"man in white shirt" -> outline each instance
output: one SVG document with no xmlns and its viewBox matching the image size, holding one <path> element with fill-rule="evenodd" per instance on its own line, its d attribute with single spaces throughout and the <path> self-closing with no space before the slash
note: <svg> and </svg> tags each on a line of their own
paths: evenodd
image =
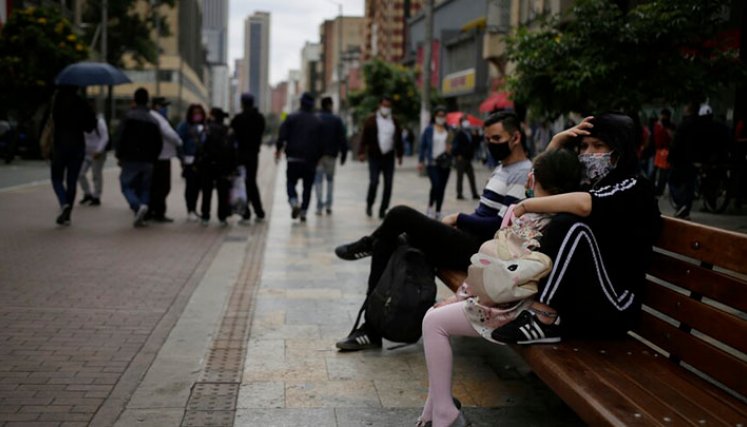
<svg viewBox="0 0 747 427">
<path fill-rule="evenodd" d="M 152 107 L 150 114 L 155 118 L 159 125 L 163 140 L 163 144 L 161 152 L 158 159 L 154 165 L 153 172 L 149 209 L 147 218 L 156 222 L 165 223 L 173 222 L 173 219 L 166 216 L 166 200 L 171 188 L 171 159 L 177 155 L 177 147 L 181 147 L 182 143 L 181 139 L 167 119 L 167 108 L 170 103 L 163 97 L 153 97 Z"/>
<path fill-rule="evenodd" d="M 97 114 L 97 126 L 93 131 L 84 134 L 86 146 L 85 157 L 79 176 L 79 183 L 84 195 L 79 204 L 88 204 L 92 206 L 99 206 L 103 185 L 103 176 L 102 172 L 106 159 L 106 148 L 109 141 L 108 129 L 103 114 Z M 92 190 L 86 175 L 89 169 L 91 170 L 93 183 L 93 188 Z"/>
<path fill-rule="evenodd" d="M 399 124 L 392 114 L 392 99 L 384 95 L 380 101 L 378 110 L 365 121 L 359 146 L 359 160 L 364 161 L 368 156 L 369 170 L 369 182 L 367 200 L 366 214 L 371 217 L 379 181 L 379 174 L 384 176 L 384 187 L 381 204 L 379 210 L 379 218 L 383 219 L 386 214 L 391 197 L 393 177 L 396 156 L 400 165 L 402 164 L 403 146 L 401 131 Z"/>
</svg>

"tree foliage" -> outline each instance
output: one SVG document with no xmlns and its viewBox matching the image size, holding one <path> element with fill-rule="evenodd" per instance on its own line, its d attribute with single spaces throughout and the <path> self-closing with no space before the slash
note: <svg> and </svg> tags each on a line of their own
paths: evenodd
<svg viewBox="0 0 747 427">
<path fill-rule="evenodd" d="M 638 111 L 643 104 L 654 102 L 677 104 L 702 98 L 717 89 L 734 83 L 747 75 L 738 57 L 738 52 L 726 43 L 722 34 L 726 12 L 724 0 L 651 0 L 623 12 L 617 4 L 608 0 L 577 0 L 567 16 L 544 17 L 537 30 L 522 28 L 508 38 L 508 58 L 516 64 L 515 74 L 508 79 L 516 101 L 528 105 L 533 112 L 542 115 L 553 115 L 575 111 L 584 113 L 607 110 Z"/>
<path fill-rule="evenodd" d="M 348 99 L 353 111 L 354 121 L 359 122 L 375 111 L 382 96 L 387 95 L 393 99 L 393 112 L 401 123 L 414 123 L 419 120 L 420 108 L 420 90 L 416 84 L 416 76 L 414 71 L 399 65 L 375 59 L 364 64 L 363 71 L 365 89 L 351 94 Z M 432 106 L 442 101 L 434 89 L 431 96 Z"/>
<path fill-rule="evenodd" d="M 48 100 L 53 90 L 55 76 L 67 65 L 86 59 L 88 55 L 88 46 L 74 33 L 70 22 L 60 14 L 56 8 L 45 8 L 29 7 L 24 9 L 16 9 L 10 16 L 0 35 L 0 107 L 0 114 L 5 115 L 11 113 L 21 121 L 34 114 L 38 106 Z"/>
<path fill-rule="evenodd" d="M 107 53 L 106 62 L 122 68 L 125 54 L 129 54 L 140 65 L 146 63 L 156 63 L 158 50 L 155 40 L 151 36 L 152 32 L 157 26 L 155 22 L 159 22 L 160 34 L 163 38 L 171 34 L 168 20 L 155 8 L 148 6 L 140 9 L 148 11 L 143 14 L 138 11 L 138 5 L 150 5 L 149 0 L 108 0 Z M 84 21 L 93 24 L 87 27 L 85 37 L 91 44 L 101 19 L 101 1 L 88 2 L 84 14 Z M 157 2 L 162 6 L 172 7 L 176 0 L 161 0 Z M 100 35 L 96 46 L 100 46 Z"/>
</svg>

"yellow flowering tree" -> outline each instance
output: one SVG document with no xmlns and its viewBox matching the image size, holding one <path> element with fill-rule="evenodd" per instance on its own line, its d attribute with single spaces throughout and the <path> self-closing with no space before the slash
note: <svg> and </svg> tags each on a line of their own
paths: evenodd
<svg viewBox="0 0 747 427">
<path fill-rule="evenodd" d="M 29 119 L 41 105 L 47 102 L 53 90 L 54 78 L 61 69 L 70 64 L 88 58 L 88 48 L 73 31 L 70 22 L 59 14 L 56 8 L 45 8 L 30 7 L 14 10 L 0 34 L 0 118 L 11 114 L 21 123 Z"/>
</svg>

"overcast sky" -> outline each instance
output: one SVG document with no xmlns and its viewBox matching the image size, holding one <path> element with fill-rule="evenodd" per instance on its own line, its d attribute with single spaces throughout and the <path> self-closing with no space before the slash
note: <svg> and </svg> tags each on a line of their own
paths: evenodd
<svg viewBox="0 0 747 427">
<path fill-rule="evenodd" d="M 343 15 L 348 16 L 363 16 L 364 0 L 341 0 L 337 2 L 325 0 L 229 0 L 229 63 L 232 70 L 235 60 L 243 56 L 243 38 L 244 20 L 256 11 L 265 11 L 271 13 L 270 56 L 270 85 L 287 79 L 288 70 L 300 68 L 300 51 L 306 41 L 319 43 L 319 26 L 326 19 L 334 19 L 338 13 L 338 3 L 343 4 Z"/>
</svg>

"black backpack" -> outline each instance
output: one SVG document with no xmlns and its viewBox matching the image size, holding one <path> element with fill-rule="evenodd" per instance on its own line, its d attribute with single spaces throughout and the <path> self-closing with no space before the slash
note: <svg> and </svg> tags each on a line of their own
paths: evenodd
<svg viewBox="0 0 747 427">
<path fill-rule="evenodd" d="M 214 173 L 225 174 L 231 173 L 236 168 L 236 151 L 232 137 L 229 134 L 229 128 L 223 124 L 215 123 L 211 123 L 206 127 L 205 140 L 198 148 L 196 163 L 203 169 Z"/>
<path fill-rule="evenodd" d="M 418 341 L 422 334 L 422 320 L 427 310 L 433 306 L 436 297 L 435 274 L 434 269 L 427 261 L 424 252 L 403 243 L 396 248 L 375 288 L 367 298 L 358 315 L 354 331 L 357 327 L 361 314 L 365 309 L 365 321 L 368 328 L 387 340 L 403 343 L 413 343 Z"/>
</svg>

